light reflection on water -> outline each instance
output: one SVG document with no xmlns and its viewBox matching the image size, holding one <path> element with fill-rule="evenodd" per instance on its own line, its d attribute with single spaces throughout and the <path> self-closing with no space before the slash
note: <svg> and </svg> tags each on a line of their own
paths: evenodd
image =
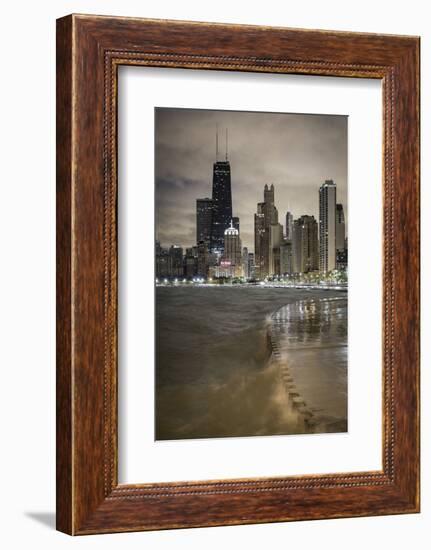
<svg viewBox="0 0 431 550">
<path fill-rule="evenodd" d="M 292 379 L 285 384 L 287 392 L 295 393 L 298 403 L 302 403 L 302 409 L 310 418 L 309 426 L 314 432 L 347 431 L 347 298 L 322 298 L 317 299 L 300 300 L 295 303 L 284 306 L 274 313 L 271 318 L 272 323 L 270 329 L 271 339 L 275 348 L 275 355 L 284 379 L 288 376 Z"/>
</svg>

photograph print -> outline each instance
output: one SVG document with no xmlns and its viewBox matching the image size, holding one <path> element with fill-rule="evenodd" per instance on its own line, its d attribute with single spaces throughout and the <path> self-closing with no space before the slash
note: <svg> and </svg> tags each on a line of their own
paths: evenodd
<svg viewBox="0 0 431 550">
<path fill-rule="evenodd" d="M 265 436 L 346 432 L 348 428 L 347 405 L 348 355 L 348 291 L 347 116 L 169 108 L 155 108 L 155 298 L 156 322 L 155 393 L 155 439 L 160 440 Z"/>
</svg>

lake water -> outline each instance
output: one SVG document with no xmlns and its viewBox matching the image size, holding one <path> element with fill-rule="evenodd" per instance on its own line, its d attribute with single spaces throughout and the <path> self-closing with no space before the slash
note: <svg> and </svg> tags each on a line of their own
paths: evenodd
<svg viewBox="0 0 431 550">
<path fill-rule="evenodd" d="M 247 286 L 169 286 L 156 288 L 156 439 L 228 437 L 347 431 L 347 296 L 345 292 Z"/>
</svg>

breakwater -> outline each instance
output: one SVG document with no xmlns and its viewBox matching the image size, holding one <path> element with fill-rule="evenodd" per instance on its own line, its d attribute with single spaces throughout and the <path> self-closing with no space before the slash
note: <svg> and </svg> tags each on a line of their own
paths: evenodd
<svg viewBox="0 0 431 550">
<path fill-rule="evenodd" d="M 283 306 L 272 314 L 268 328 L 268 339 L 272 352 L 272 362 L 277 368 L 286 393 L 287 405 L 296 416 L 297 431 L 305 433 L 340 432 L 347 431 L 347 298 L 343 297 L 298 300 Z"/>
</svg>

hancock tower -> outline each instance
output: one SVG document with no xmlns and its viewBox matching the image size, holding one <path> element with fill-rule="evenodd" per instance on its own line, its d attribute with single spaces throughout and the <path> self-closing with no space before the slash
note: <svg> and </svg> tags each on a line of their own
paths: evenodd
<svg viewBox="0 0 431 550">
<path fill-rule="evenodd" d="M 213 166 L 212 204 L 211 244 L 210 245 L 211 251 L 222 254 L 224 250 L 224 238 L 225 230 L 229 228 L 232 220 L 232 204 L 231 181 L 231 170 L 228 158 L 228 135 L 226 129 L 226 149 L 225 160 L 218 160 L 218 130 L 216 134 L 216 161 Z"/>
</svg>

